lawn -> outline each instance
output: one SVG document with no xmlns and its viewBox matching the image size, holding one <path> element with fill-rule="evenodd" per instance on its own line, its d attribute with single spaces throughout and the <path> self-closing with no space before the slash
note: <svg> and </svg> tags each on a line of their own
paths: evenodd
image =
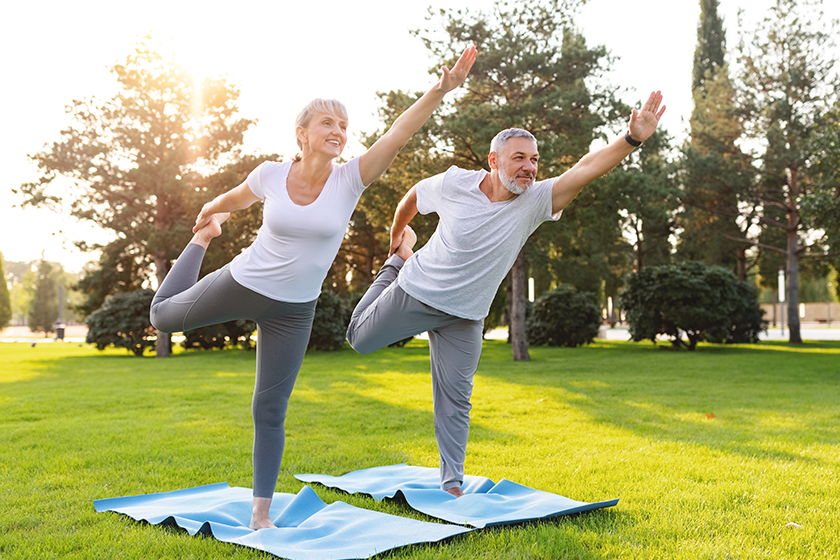
<svg viewBox="0 0 840 560">
<path fill-rule="evenodd" d="M 506 343 L 488 340 L 475 384 L 467 473 L 512 481 L 586 502 L 620 498 L 615 508 L 535 523 L 476 531 L 441 544 L 410 547 L 384 555 L 394 559 L 495 558 L 839 558 L 840 552 L 840 342 L 808 343 L 799 348 L 776 342 L 736 347 L 702 345 L 693 354 L 645 344 L 602 342 L 580 349 L 532 348 L 530 363 L 512 363 Z M 178 354 L 168 359 L 136 358 L 115 350 L 102 353 L 75 343 L 0 345 L 0 558 L 264 558 L 256 551 L 137 522 L 114 513 L 95 513 L 93 499 L 164 491 L 224 481 L 236 486 L 251 487 L 251 399 L 255 353 L 237 350 Z M 398 463 L 437 467 L 426 343 L 414 340 L 409 346 L 361 357 L 352 351 L 308 354 L 289 407 L 286 451 L 277 490 L 295 493 L 303 486 L 291 475 L 304 472 L 338 474 L 361 468 Z M 346 495 L 315 485 L 316 492 L 328 503 L 339 500 L 361 507 L 422 519 L 404 504 Z"/>
</svg>

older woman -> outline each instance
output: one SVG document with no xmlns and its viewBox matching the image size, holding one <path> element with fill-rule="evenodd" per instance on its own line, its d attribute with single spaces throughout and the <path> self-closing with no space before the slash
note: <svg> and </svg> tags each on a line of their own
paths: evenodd
<svg viewBox="0 0 840 560">
<path fill-rule="evenodd" d="M 444 65 L 439 81 L 395 121 L 389 130 L 363 154 L 340 166 L 332 161 L 342 153 L 347 140 L 348 117 L 343 104 L 333 100 L 315 99 L 302 110 L 296 121 L 296 139 L 301 152 L 292 162 L 264 162 L 251 172 L 245 182 L 205 204 L 196 218 L 193 237 L 158 290 L 151 307 L 151 322 L 162 332 L 176 332 L 237 319 L 251 319 L 258 325 L 256 380 L 252 409 L 255 430 L 253 453 L 254 481 L 251 529 L 272 527 L 269 508 L 278 476 L 284 445 L 284 423 L 288 401 L 306 350 L 320 287 L 338 250 L 353 211 L 363 190 L 385 171 L 408 140 L 425 123 L 447 93 L 463 83 L 475 59 L 476 51 L 472 46 L 466 49 L 450 72 Z M 230 212 L 246 208 L 258 200 L 264 201 L 263 223 L 253 244 L 226 266 L 197 281 L 200 265 L 210 241 L 221 233 L 221 226 Z"/>
</svg>

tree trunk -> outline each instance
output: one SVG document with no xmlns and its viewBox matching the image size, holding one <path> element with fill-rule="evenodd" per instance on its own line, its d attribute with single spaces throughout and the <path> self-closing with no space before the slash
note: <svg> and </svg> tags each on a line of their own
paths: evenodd
<svg viewBox="0 0 840 560">
<path fill-rule="evenodd" d="M 635 272 L 638 274 L 642 271 L 642 258 L 643 254 L 642 247 L 642 237 L 641 228 L 637 224 L 636 229 L 636 241 L 635 246 L 636 268 Z"/>
<path fill-rule="evenodd" d="M 511 269 L 509 279 L 511 289 L 508 301 L 508 311 L 510 327 L 510 336 L 514 361 L 530 361 L 525 327 L 527 292 L 527 265 L 523 254 L 521 250 Z"/>
<path fill-rule="evenodd" d="M 170 356 L 171 334 L 156 330 L 157 336 L 155 348 L 155 358 L 164 358 Z M 154 257 L 158 287 L 163 283 L 163 281 L 171 267 L 167 259 L 157 256 Z"/>
<path fill-rule="evenodd" d="M 798 183 L 798 168 L 790 168 L 789 204 L 787 238 L 787 281 L 786 288 L 788 311 L 789 343 L 802 344 L 800 329 L 798 290 L 798 230 L 800 219 L 796 200 L 799 194 Z"/>
<path fill-rule="evenodd" d="M 747 281 L 746 250 L 746 246 L 740 247 L 736 250 L 737 266 L 737 276 L 739 280 L 746 282 Z"/>
</svg>

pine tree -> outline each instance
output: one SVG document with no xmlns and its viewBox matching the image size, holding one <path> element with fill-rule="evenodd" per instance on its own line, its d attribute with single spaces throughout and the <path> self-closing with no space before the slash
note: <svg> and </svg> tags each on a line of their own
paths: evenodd
<svg viewBox="0 0 840 560">
<path fill-rule="evenodd" d="M 745 221 L 743 230 L 737 223 L 741 210 L 739 205 L 751 187 L 753 176 L 750 158 L 742 152 L 737 143 L 743 134 L 739 111 L 735 103 L 735 93 L 725 61 L 725 39 L 723 26 L 717 12 L 718 0 L 701 0 L 701 16 L 698 28 L 698 41 L 694 57 L 693 80 L 694 108 L 690 119 L 691 129 L 690 139 L 683 148 L 684 191 L 682 201 L 684 209 L 679 219 L 682 230 L 678 247 L 679 256 L 686 260 L 698 260 L 732 269 L 744 281 L 747 274 L 746 252 L 747 246 L 744 242 L 749 221 Z"/>
<path fill-rule="evenodd" d="M 34 288 L 28 316 L 29 329 L 33 332 L 43 332 L 46 336 L 54 330 L 53 324 L 58 317 L 58 295 L 52 265 L 43 259 L 38 263 Z"/>
<path fill-rule="evenodd" d="M 0 252 L 0 330 L 6 327 L 10 324 L 12 317 L 12 309 L 10 293 L 8 287 L 2 255 Z"/>
<path fill-rule="evenodd" d="M 768 232 L 775 229 L 773 236 L 783 237 L 783 244 L 756 242 L 770 251 L 785 253 L 787 317 L 791 343 L 801 343 L 798 290 L 800 258 L 823 255 L 821 243 L 806 244 L 809 223 L 803 219 L 800 206 L 803 199 L 814 193 L 814 184 L 808 168 L 813 155 L 812 136 L 820 130 L 821 119 L 837 99 L 840 92 L 840 81 L 835 70 L 837 60 L 832 54 L 834 21 L 827 24 L 818 8 L 822 1 L 777 0 L 775 5 L 756 30 L 741 30 L 740 56 L 742 91 L 748 117 L 748 128 L 753 138 L 765 141 L 767 146 L 761 172 L 763 176 L 755 195 L 755 203 L 768 211 L 759 216 L 759 223 Z"/>
</svg>

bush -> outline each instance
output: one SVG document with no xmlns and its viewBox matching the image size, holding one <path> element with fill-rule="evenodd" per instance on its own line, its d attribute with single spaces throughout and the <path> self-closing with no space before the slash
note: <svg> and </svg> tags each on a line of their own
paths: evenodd
<svg viewBox="0 0 840 560">
<path fill-rule="evenodd" d="M 687 262 L 677 265 L 665 265 L 649 267 L 628 277 L 627 286 L 620 298 L 620 305 L 625 311 L 633 341 L 649 339 L 655 343 L 657 335 L 663 334 L 669 337 L 675 347 L 685 346 L 692 351 L 701 340 L 716 342 L 755 342 L 764 324 L 755 289 L 738 280 L 731 271 L 719 266 L 708 266 L 698 262 Z M 688 344 L 682 340 L 681 330 L 688 338 Z"/>
<path fill-rule="evenodd" d="M 597 337 L 600 323 L 600 312 L 594 296 L 589 293 L 578 293 L 574 287 L 568 284 L 564 284 L 546 293 L 533 304 L 526 322 L 526 331 L 529 344 L 537 346 L 541 345 L 573 347 L 590 343 Z"/>
<path fill-rule="evenodd" d="M 720 328 L 713 328 L 706 333 L 705 340 L 709 342 L 730 344 L 735 343 L 758 343 L 760 332 L 766 330 L 767 323 L 763 318 L 765 313 L 758 304 L 759 290 L 754 286 L 741 281 L 736 281 L 733 287 L 735 291 L 735 299 L 733 303 L 733 309 L 727 322 Z"/>
<path fill-rule="evenodd" d="M 256 324 L 252 321 L 242 319 L 203 327 L 183 332 L 185 340 L 180 343 L 182 347 L 188 349 L 207 349 L 220 348 L 239 345 L 242 349 L 247 350 L 252 348 L 251 335 L 256 328 Z"/>
<path fill-rule="evenodd" d="M 310 338 L 307 349 L 328 351 L 339 350 L 344 347 L 345 335 L 352 311 L 348 300 L 329 289 L 325 287 L 320 294 L 317 304 Z"/>
<path fill-rule="evenodd" d="M 106 299 L 101 307 L 89 315 L 86 321 L 89 330 L 86 337 L 86 342 L 95 344 L 98 350 L 103 350 L 110 345 L 120 348 L 125 348 L 137 356 L 141 356 L 147 348 L 155 347 L 156 332 L 149 319 L 149 311 L 154 292 L 148 288 L 129 292 L 121 293 L 110 296 Z"/>
</svg>

